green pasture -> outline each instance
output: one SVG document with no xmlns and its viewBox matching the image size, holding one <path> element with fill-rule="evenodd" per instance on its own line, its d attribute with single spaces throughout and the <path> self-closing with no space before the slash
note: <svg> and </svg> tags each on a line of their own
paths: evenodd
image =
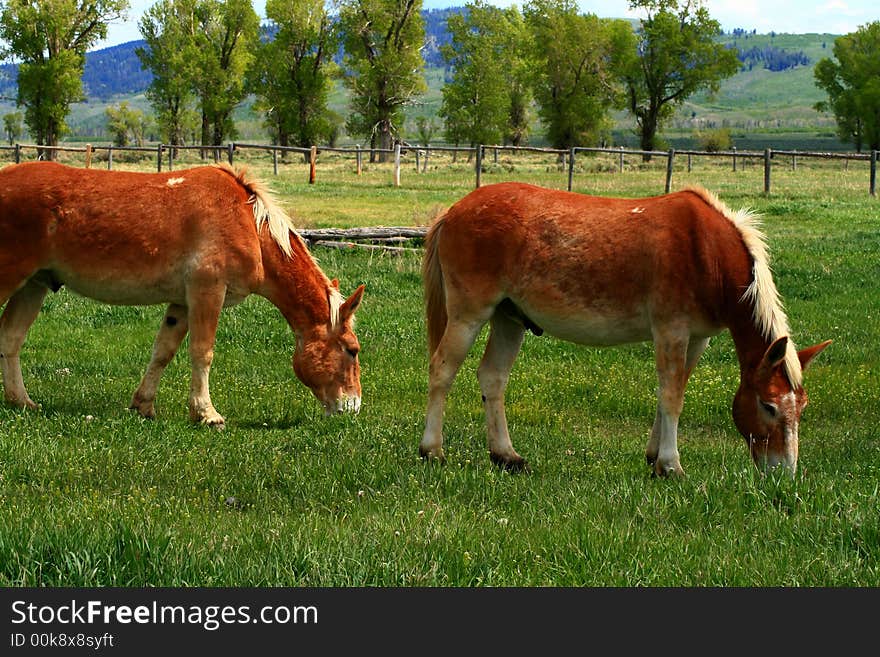
<svg viewBox="0 0 880 657">
<path fill-rule="evenodd" d="M 446 465 L 426 464 L 418 456 L 426 400 L 427 362 L 418 253 L 395 256 L 376 252 L 315 250 L 324 272 L 340 279 L 344 293 L 366 283 L 367 293 L 358 315 L 364 404 L 359 416 L 327 417 L 290 369 L 294 338 L 277 310 L 255 296 L 221 316 L 211 380 L 212 399 L 228 423 L 223 432 L 189 424 L 186 403 L 190 375 L 186 343 L 166 372 L 159 392 L 157 420 L 145 421 L 125 409 L 147 362 L 163 308 L 105 307 L 62 290 L 48 298 L 21 354 L 27 386 L 40 411 L 23 411 L 0 405 L 0 585 L 11 586 L 878 586 L 880 574 L 880 205 L 869 194 L 866 162 L 775 162 L 771 195 L 763 195 L 763 168 L 757 161 L 734 172 L 728 161 L 700 162 L 688 173 L 685 159 L 677 162 L 672 188 L 703 183 L 733 207 L 750 206 L 764 215 L 776 277 L 797 343 L 805 346 L 831 337 L 835 341 L 805 373 L 811 401 L 802 419 L 799 468 L 795 478 L 756 472 L 729 413 L 740 370 L 728 335 L 715 337 L 690 381 L 680 428 L 680 450 L 686 478 L 652 479 L 643 454 L 655 409 L 653 352 L 649 344 L 595 350 L 543 337 L 527 337 L 507 391 L 507 411 L 514 445 L 533 467 L 528 475 L 499 471 L 489 462 L 476 370 L 486 333 L 469 356 L 453 388 L 446 415 Z M 353 159 L 320 156 L 315 185 L 307 184 L 308 167 L 296 158 L 282 163 L 276 179 L 268 155 L 251 154 L 250 163 L 301 226 L 422 225 L 475 186 L 472 165 L 433 155 L 424 174 L 407 157 L 395 188 L 390 164 L 367 164 L 357 177 Z M 574 190 L 613 196 L 653 195 L 664 191 L 665 161 L 627 161 L 624 173 L 614 173 L 615 159 L 582 158 L 575 169 Z M 488 155 L 482 183 L 516 179 L 565 189 L 568 174 L 549 156 L 501 155 L 497 163 Z"/>
</svg>

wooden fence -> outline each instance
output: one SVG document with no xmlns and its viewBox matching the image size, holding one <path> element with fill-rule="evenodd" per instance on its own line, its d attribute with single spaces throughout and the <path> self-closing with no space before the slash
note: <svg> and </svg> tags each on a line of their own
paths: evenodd
<svg viewBox="0 0 880 657">
<path fill-rule="evenodd" d="M 611 153 L 616 156 L 618 171 L 623 172 L 626 156 L 661 158 L 666 159 L 665 193 L 671 190 L 675 158 L 686 157 L 689 173 L 694 158 L 729 158 L 734 172 L 743 160 L 758 160 L 763 162 L 764 176 L 764 193 L 769 195 L 771 188 L 772 160 L 782 158 L 790 158 L 791 168 L 796 169 L 799 158 L 805 158 L 869 162 L 869 175 L 868 188 L 870 196 L 876 196 L 876 176 L 878 151 L 863 153 L 812 152 L 792 150 L 739 151 L 735 149 L 717 152 L 685 150 L 653 151 L 620 148 L 578 147 L 560 149 L 520 146 L 482 145 L 471 147 L 443 146 L 416 146 L 397 143 L 393 149 L 364 149 L 360 146 L 350 147 L 313 146 L 309 148 L 267 144 L 229 143 L 225 145 L 211 146 L 175 146 L 164 144 L 140 147 L 98 146 L 88 144 L 83 147 L 56 147 L 27 144 L 0 146 L 0 151 L 12 151 L 15 162 L 21 162 L 23 150 L 35 150 L 39 158 L 47 151 L 85 152 L 87 166 L 91 166 L 92 154 L 107 151 L 107 169 L 113 169 L 113 153 L 129 151 L 155 154 L 157 171 L 163 171 L 163 164 L 171 171 L 174 167 L 175 159 L 181 151 L 199 151 L 203 159 L 210 156 L 216 161 L 224 157 L 232 165 L 237 151 L 255 150 L 267 152 L 272 158 L 274 175 L 278 175 L 278 153 L 301 153 L 309 164 L 309 183 L 315 183 L 317 172 L 317 156 L 326 151 L 354 156 L 357 175 L 361 174 L 364 154 L 377 154 L 393 157 L 393 185 L 400 186 L 401 154 L 412 152 L 415 156 L 417 170 L 426 171 L 428 158 L 432 152 L 447 152 L 467 154 L 474 162 L 475 187 L 480 187 L 485 154 L 492 150 L 496 159 L 499 151 L 542 153 L 554 155 L 561 164 L 568 164 L 568 191 L 572 190 L 576 161 L 579 154 Z"/>
</svg>

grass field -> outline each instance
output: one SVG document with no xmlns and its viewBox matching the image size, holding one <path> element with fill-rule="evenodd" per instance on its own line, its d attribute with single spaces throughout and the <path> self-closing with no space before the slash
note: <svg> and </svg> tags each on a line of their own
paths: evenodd
<svg viewBox="0 0 880 657">
<path fill-rule="evenodd" d="M 157 420 L 145 422 L 125 409 L 145 366 L 163 309 L 101 306 L 63 290 L 48 298 L 21 355 L 30 394 L 43 408 L 31 413 L 0 405 L 0 584 L 8 586 L 500 586 L 880 586 L 880 212 L 869 194 L 865 163 L 804 163 L 794 172 L 782 163 L 775 167 L 773 193 L 764 197 L 762 167 L 702 166 L 675 172 L 673 188 L 700 182 L 733 207 L 750 206 L 764 214 L 777 279 L 798 344 L 836 340 L 805 374 L 811 402 L 802 420 L 799 469 L 794 478 L 757 474 L 729 412 L 739 373 L 729 336 L 715 338 L 691 378 L 679 431 L 685 479 L 653 480 L 643 460 L 654 411 L 655 374 L 650 344 L 593 350 L 547 338 L 527 337 L 507 391 L 507 409 L 514 446 L 533 465 L 531 474 L 510 474 L 490 466 L 475 371 L 486 334 L 468 357 L 450 396 L 446 425 L 447 464 L 422 463 L 417 448 L 423 425 L 428 370 L 418 256 L 316 250 L 320 264 L 348 292 L 364 282 L 368 292 L 358 314 L 364 405 L 359 416 L 324 418 L 317 403 L 290 371 L 293 337 L 277 310 L 256 296 L 222 315 L 211 382 L 212 400 L 228 422 L 223 433 L 189 425 L 186 408 L 189 368 L 185 346 L 169 367 L 159 391 Z M 253 163 L 301 226 L 420 225 L 473 188 L 473 171 L 465 162 L 436 161 L 421 175 L 408 160 L 396 189 L 388 165 L 368 165 L 358 178 L 351 162 L 319 161 L 317 184 L 307 185 L 307 166 L 291 160 L 274 179 L 267 161 Z M 575 175 L 575 191 L 635 197 L 662 192 L 665 164 L 632 162 L 624 174 L 610 173 L 610 162 L 582 160 Z M 567 176 L 551 160 L 505 157 L 487 164 L 483 184 L 511 178 L 564 189 Z"/>
</svg>

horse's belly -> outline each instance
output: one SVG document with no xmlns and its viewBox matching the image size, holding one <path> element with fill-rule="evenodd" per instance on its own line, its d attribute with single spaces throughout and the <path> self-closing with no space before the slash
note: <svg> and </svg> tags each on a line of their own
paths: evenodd
<svg viewBox="0 0 880 657">
<path fill-rule="evenodd" d="M 574 343 L 595 346 L 607 346 L 648 341 L 652 339 L 651 327 L 647 319 L 637 315 L 608 315 L 592 312 L 569 316 L 546 316 L 539 312 L 531 312 L 528 318 L 547 334 Z"/>
<path fill-rule="evenodd" d="M 66 279 L 62 279 L 63 284 L 75 293 L 104 303 L 116 305 L 149 305 L 171 303 L 186 305 L 185 287 L 180 283 L 169 281 L 140 281 L 119 279 L 111 280 L 90 280 L 73 277 Z"/>
</svg>

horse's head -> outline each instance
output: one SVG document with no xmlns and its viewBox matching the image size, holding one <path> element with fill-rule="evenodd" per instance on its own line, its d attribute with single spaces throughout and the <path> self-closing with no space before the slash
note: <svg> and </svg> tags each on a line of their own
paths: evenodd
<svg viewBox="0 0 880 657">
<path fill-rule="evenodd" d="M 297 335 L 297 345 L 293 358 L 293 368 L 298 378 L 311 389 L 322 405 L 326 415 L 344 412 L 358 412 L 361 405 L 360 369 L 358 355 L 360 346 L 353 329 L 353 315 L 361 301 L 365 289 L 362 284 L 347 300 L 337 305 L 332 298 L 328 300 L 331 310 L 329 322 L 319 324 Z M 333 315 L 334 304 L 338 309 L 338 318 Z M 338 287 L 338 282 L 333 280 L 334 287 Z"/>
<path fill-rule="evenodd" d="M 753 460 L 760 469 L 771 468 L 781 465 L 793 474 L 797 466 L 798 452 L 798 432 L 801 415 L 808 402 L 808 397 L 803 385 L 793 385 L 786 371 L 785 359 L 788 346 L 788 338 L 784 336 L 774 341 L 767 349 L 759 365 L 744 377 L 733 401 L 733 415 L 736 426 L 748 443 Z M 797 352 L 802 371 L 811 360 L 830 344 L 830 340 Z"/>
</svg>

